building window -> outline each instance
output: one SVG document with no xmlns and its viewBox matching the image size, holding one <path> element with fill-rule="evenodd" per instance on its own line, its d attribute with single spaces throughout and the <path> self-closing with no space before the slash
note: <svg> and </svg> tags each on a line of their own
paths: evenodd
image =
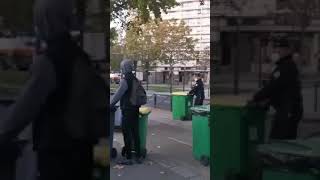
<svg viewBox="0 0 320 180">
<path fill-rule="evenodd" d="M 243 19 L 243 20 L 242 24 L 245 25 L 258 25 L 259 24 L 259 20 L 256 18 L 247 18 Z"/>
<path fill-rule="evenodd" d="M 279 11 L 279 9 L 283 9 L 287 8 L 289 4 L 289 0 L 277 0 L 276 5 L 276 7 Z"/>
<path fill-rule="evenodd" d="M 237 19 L 235 18 L 231 18 L 227 19 L 227 25 L 230 26 L 236 26 L 237 24 Z"/>
<path fill-rule="evenodd" d="M 289 14 L 285 14 L 283 15 L 278 15 L 276 19 L 275 20 L 275 24 L 278 25 L 294 25 L 295 23 L 295 19 L 290 16 Z"/>
</svg>

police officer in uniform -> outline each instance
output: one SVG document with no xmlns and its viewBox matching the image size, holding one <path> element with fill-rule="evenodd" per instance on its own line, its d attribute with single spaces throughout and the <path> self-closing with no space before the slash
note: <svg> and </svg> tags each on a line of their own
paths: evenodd
<svg viewBox="0 0 320 180">
<path fill-rule="evenodd" d="M 205 98 L 204 89 L 204 84 L 201 77 L 201 74 L 197 74 L 196 77 L 196 83 L 193 87 L 189 93 L 189 95 L 195 96 L 193 95 L 197 96 L 196 97 L 194 105 L 203 105 L 203 102 Z"/>
<path fill-rule="evenodd" d="M 297 66 L 293 60 L 292 56 L 293 56 L 289 46 L 289 43 L 287 39 L 279 39 L 275 41 L 274 46 L 279 57 L 272 72 L 270 81 L 259 91 L 254 95 L 253 102 L 268 102 L 276 111 L 274 119 L 272 126 L 270 137 L 272 139 L 297 139 L 297 133 L 298 125 L 303 115 L 303 100 L 301 90 L 301 83 Z"/>
</svg>

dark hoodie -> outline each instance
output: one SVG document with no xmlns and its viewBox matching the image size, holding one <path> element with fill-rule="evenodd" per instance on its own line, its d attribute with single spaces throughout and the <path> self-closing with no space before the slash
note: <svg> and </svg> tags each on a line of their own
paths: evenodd
<svg viewBox="0 0 320 180">
<path fill-rule="evenodd" d="M 41 54 L 35 55 L 35 60 L 32 66 L 32 75 L 22 92 L 11 109 L 7 119 L 1 127 L 0 134 L 2 134 L 2 138 L 11 138 L 16 137 L 28 124 L 35 123 L 34 134 L 38 135 L 34 139 L 36 148 L 47 146 L 56 145 L 58 141 L 50 141 L 50 139 L 46 139 L 53 131 L 57 130 L 55 134 L 56 135 L 62 131 L 61 126 L 50 124 L 45 116 L 47 116 L 53 112 L 52 109 L 50 112 L 46 111 L 53 107 L 44 106 L 48 104 L 48 100 L 52 101 L 53 97 L 58 86 L 57 85 L 58 79 L 64 79 L 56 75 L 57 74 L 56 70 L 63 72 L 67 72 L 67 67 L 59 69 L 55 68 L 59 63 L 59 66 L 64 67 L 63 64 L 67 65 L 70 64 L 69 59 L 73 54 L 73 51 L 69 51 L 73 45 L 71 41 L 70 34 L 72 22 L 72 0 L 39 0 L 35 2 L 34 11 L 34 20 L 37 38 L 45 44 L 47 48 L 47 55 L 55 56 L 56 61 L 52 61 L 52 59 L 48 59 L 46 55 Z M 47 124 L 45 128 L 41 127 L 41 124 Z M 60 98 L 62 93 L 60 92 Z M 40 133 L 39 129 L 42 129 Z"/>
<path fill-rule="evenodd" d="M 133 79 L 136 78 L 132 72 L 133 72 L 134 68 L 133 62 L 127 59 L 126 59 L 122 61 L 120 66 L 123 77 L 120 82 L 120 85 L 110 102 L 110 105 L 111 107 L 115 105 L 119 100 L 120 102 L 121 109 L 126 109 L 137 108 L 130 103 L 130 95 Z"/>
</svg>

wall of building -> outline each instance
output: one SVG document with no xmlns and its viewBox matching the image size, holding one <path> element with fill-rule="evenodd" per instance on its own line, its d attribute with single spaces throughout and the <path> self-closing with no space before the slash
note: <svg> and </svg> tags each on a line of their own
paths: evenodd
<svg viewBox="0 0 320 180">
<path fill-rule="evenodd" d="M 270 14 L 271 13 L 279 12 L 280 9 L 279 0 L 263 1 L 265 0 L 252 0 L 247 3 L 241 5 L 242 8 L 240 13 L 236 12 L 229 7 L 216 6 L 215 20 L 216 24 L 220 24 L 216 29 L 214 39 L 221 47 L 221 57 L 218 52 L 218 57 L 217 58 L 225 69 L 232 70 L 232 57 L 235 57 L 235 50 L 232 50 L 230 43 L 233 40 L 228 40 L 229 44 L 225 42 L 226 36 L 232 38 L 232 34 L 236 34 L 236 26 L 228 24 L 228 19 L 233 17 L 242 18 L 246 18 L 251 17 L 256 18 L 261 22 L 256 25 L 240 25 L 241 34 L 250 34 L 249 40 L 242 35 L 240 42 L 240 69 L 244 72 L 257 72 L 259 68 L 260 59 L 262 63 L 262 70 L 267 72 L 271 63 L 265 61 L 271 56 L 272 50 L 272 45 L 270 42 L 266 47 L 261 45 L 261 36 L 265 33 L 285 33 L 293 36 L 296 40 L 291 44 L 296 44 L 295 46 L 299 47 L 300 29 L 287 24 L 277 24 Z M 320 61 L 320 36 L 318 32 L 320 32 L 320 20 L 314 19 L 311 24 L 307 29 L 305 35 L 304 47 L 301 51 L 304 56 L 300 58 L 298 66 L 299 66 L 303 74 L 313 74 L 319 72 L 318 66 L 320 66 L 319 58 Z M 230 57 L 226 56 L 225 53 L 231 53 Z M 224 34 L 228 33 L 230 34 L 224 36 Z M 242 0 L 236 1 L 240 3 Z"/>
<path fill-rule="evenodd" d="M 200 4 L 199 0 L 177 0 L 177 2 L 181 4 L 181 5 L 174 8 L 168 11 L 168 14 L 163 14 L 163 19 L 168 20 L 172 19 L 183 20 L 191 29 L 192 30 L 191 35 L 193 38 L 198 39 L 198 43 L 196 45 L 196 49 L 199 50 L 203 50 L 207 47 L 210 47 L 210 0 L 204 0 L 204 5 L 200 5 Z"/>
</svg>

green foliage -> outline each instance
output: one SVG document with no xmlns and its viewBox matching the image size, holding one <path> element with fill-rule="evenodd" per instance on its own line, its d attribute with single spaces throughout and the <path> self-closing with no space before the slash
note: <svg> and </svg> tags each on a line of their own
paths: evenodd
<svg viewBox="0 0 320 180">
<path fill-rule="evenodd" d="M 132 59 L 141 61 L 143 66 L 146 68 L 159 62 L 172 65 L 179 63 L 184 62 L 188 60 L 194 60 L 196 54 L 194 49 L 196 40 L 189 37 L 191 32 L 190 28 L 186 26 L 184 22 L 172 21 L 151 21 L 147 23 L 141 25 L 141 21 L 137 20 L 132 24 L 130 29 L 126 32 L 125 45 L 125 55 Z"/>
<path fill-rule="evenodd" d="M 119 71 L 120 69 L 120 64 L 124 57 L 123 52 L 123 47 L 118 43 L 116 43 L 112 45 L 110 49 L 111 53 L 110 57 L 110 61 L 111 71 Z"/>
<path fill-rule="evenodd" d="M 111 28 L 110 31 L 110 42 L 111 46 L 115 45 L 117 42 L 118 38 L 118 34 L 115 28 Z"/>
<path fill-rule="evenodd" d="M 150 13 L 154 14 L 155 18 L 161 18 L 161 13 L 162 11 L 166 13 L 168 9 L 169 9 L 179 4 L 174 0 L 160 0 L 162 1 L 156 0 L 112 0 L 110 1 L 112 18 L 121 17 L 125 16 L 124 15 L 124 11 L 129 10 L 135 10 L 138 14 L 139 17 L 145 22 L 147 22 L 150 18 Z"/>
</svg>

